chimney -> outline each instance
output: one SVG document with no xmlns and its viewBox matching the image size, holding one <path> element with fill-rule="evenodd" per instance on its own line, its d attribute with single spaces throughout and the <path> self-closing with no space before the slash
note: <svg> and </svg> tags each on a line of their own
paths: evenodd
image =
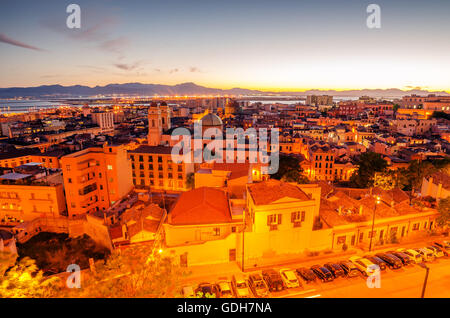
<svg viewBox="0 0 450 318">
<path fill-rule="evenodd" d="M 364 206 L 360 205 L 359 210 L 359 215 L 362 215 L 363 213 L 363 207 Z"/>
</svg>

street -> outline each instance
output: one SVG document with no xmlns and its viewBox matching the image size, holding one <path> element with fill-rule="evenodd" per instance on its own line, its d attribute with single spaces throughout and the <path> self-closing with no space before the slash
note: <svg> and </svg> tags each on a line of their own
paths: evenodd
<svg viewBox="0 0 450 318">
<path fill-rule="evenodd" d="M 305 281 L 301 280 L 303 287 L 284 290 L 280 292 L 272 292 L 270 297 L 275 298 L 382 298 L 420 298 L 424 281 L 426 270 L 418 265 L 414 264 L 395 270 L 388 269 L 380 273 L 380 288 L 369 288 L 366 283 L 366 279 L 361 276 L 352 278 L 338 278 L 331 282 L 323 283 L 319 281 L 307 284 Z M 425 293 L 425 298 L 446 298 L 450 297 L 450 258 L 440 258 L 432 262 L 425 263 L 430 269 L 427 285 Z M 185 279 L 185 284 L 195 285 L 201 282 L 213 282 L 223 279 L 231 280 L 231 273 L 218 276 L 210 273 L 202 277 L 190 278 Z M 315 262 L 308 262 L 289 266 L 274 267 L 275 271 L 287 267 L 293 269 L 312 266 Z M 325 261 L 338 261 L 332 258 Z M 253 272 L 248 272 L 245 274 L 250 274 Z M 321 264 L 326 263 L 323 260 Z"/>
</svg>

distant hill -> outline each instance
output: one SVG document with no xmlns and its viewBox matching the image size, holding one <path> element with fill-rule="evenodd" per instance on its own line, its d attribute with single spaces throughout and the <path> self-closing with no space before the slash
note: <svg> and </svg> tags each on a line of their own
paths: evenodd
<svg viewBox="0 0 450 318">
<path fill-rule="evenodd" d="M 144 96 L 161 95 L 165 96 L 170 95 L 257 95 L 277 94 L 284 95 L 297 95 L 302 96 L 314 94 L 319 95 L 323 94 L 341 97 L 357 97 L 365 95 L 378 98 L 383 97 L 388 98 L 399 97 L 412 94 L 423 95 L 433 94 L 450 96 L 445 91 L 437 92 L 433 92 L 425 90 L 417 90 L 417 89 L 405 91 L 396 88 L 386 89 L 373 89 L 351 90 L 338 91 L 334 90 L 315 90 L 284 92 L 271 92 L 239 88 L 227 89 L 221 89 L 204 87 L 191 82 L 174 85 L 150 84 L 137 83 L 113 84 L 92 87 L 77 85 L 71 86 L 49 85 L 34 87 L 20 87 L 0 88 L 0 98 L 30 97 L 35 98 L 59 98 L 84 97 L 98 95 L 105 95 L 122 94 L 132 96 L 140 95 Z"/>
</svg>

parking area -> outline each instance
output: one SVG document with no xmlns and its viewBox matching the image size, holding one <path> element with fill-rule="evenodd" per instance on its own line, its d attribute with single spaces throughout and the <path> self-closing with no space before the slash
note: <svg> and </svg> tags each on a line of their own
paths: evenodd
<svg viewBox="0 0 450 318">
<path fill-rule="evenodd" d="M 403 255 L 410 249 L 417 250 L 420 255 L 420 248 L 397 249 L 393 251 L 384 251 L 345 258 L 341 257 L 331 257 L 319 262 L 313 260 L 287 266 L 275 266 L 269 269 L 277 274 L 270 278 L 266 269 L 262 270 L 246 272 L 245 274 L 249 297 L 290 298 L 309 298 L 328 297 L 332 298 L 361 297 L 420 297 L 426 273 L 425 266 L 429 268 L 429 275 L 426 290 L 425 297 L 450 297 L 450 259 L 448 255 L 449 248 L 441 248 L 441 251 L 448 251 L 444 255 L 437 253 L 427 260 L 417 258 L 415 262 L 412 257 Z M 377 255 L 383 257 L 386 269 L 381 270 L 365 275 L 363 266 L 358 266 L 358 275 L 349 278 L 348 272 L 341 275 L 338 270 L 338 266 L 332 269 L 330 264 L 339 264 L 350 260 L 354 264 L 364 256 L 371 257 Z M 237 271 L 216 276 L 212 273 L 202 278 L 188 278 L 185 282 L 185 286 L 191 286 L 194 291 L 198 288 L 200 283 L 213 285 L 219 281 L 230 281 L 230 288 L 233 298 L 242 295 L 237 289 L 233 279 L 234 275 L 241 276 L 243 272 Z M 296 271 L 301 268 L 309 270 L 316 265 L 321 269 L 327 264 L 332 278 L 326 279 L 318 271 L 313 271 L 315 277 L 308 279 L 304 272 Z M 254 274 L 260 277 L 267 289 L 273 289 L 264 294 L 261 290 L 256 290 L 252 281 Z M 276 282 L 278 276 L 283 286 L 282 291 L 276 291 Z M 221 297 L 220 288 L 213 291 L 217 297 Z M 367 276 L 372 276 L 372 284 L 367 284 Z M 284 271 L 279 270 L 289 270 L 291 274 L 282 276 Z M 380 284 L 375 284 L 375 273 Z M 289 280 L 298 280 L 299 286 Z M 367 260 L 361 264 L 370 264 Z M 383 267 L 380 261 L 379 268 Z M 399 262 L 401 266 L 395 263 Z"/>
</svg>

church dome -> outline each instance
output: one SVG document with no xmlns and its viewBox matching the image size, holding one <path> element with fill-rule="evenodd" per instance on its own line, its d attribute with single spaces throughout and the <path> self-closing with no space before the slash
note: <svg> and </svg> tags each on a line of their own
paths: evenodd
<svg viewBox="0 0 450 318">
<path fill-rule="evenodd" d="M 202 127 L 203 126 L 218 126 L 222 127 L 223 123 L 221 119 L 217 115 L 210 113 L 201 118 Z"/>
</svg>

